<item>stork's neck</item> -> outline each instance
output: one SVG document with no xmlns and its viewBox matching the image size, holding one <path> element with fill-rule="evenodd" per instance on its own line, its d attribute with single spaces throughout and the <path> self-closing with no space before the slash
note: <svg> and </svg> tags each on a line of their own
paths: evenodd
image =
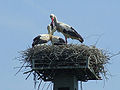
<svg viewBox="0 0 120 90">
<path fill-rule="evenodd" d="M 48 27 L 47 31 L 48 29 L 48 34 L 50 34 L 50 29 Z"/>
<path fill-rule="evenodd" d="M 54 20 L 55 25 L 57 25 L 59 21 L 58 21 L 56 16 L 55 15 Z"/>
<path fill-rule="evenodd" d="M 50 32 L 49 37 L 49 39 L 52 40 L 52 36 Z"/>
</svg>

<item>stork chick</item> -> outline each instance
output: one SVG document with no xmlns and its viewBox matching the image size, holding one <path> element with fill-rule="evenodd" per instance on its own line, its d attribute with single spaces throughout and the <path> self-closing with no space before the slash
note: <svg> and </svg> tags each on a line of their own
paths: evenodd
<svg viewBox="0 0 120 90">
<path fill-rule="evenodd" d="M 50 39 L 50 38 L 49 34 L 41 34 L 39 35 L 33 39 L 32 47 L 36 46 L 40 44 L 41 45 L 46 43 L 51 40 Z"/>
<path fill-rule="evenodd" d="M 32 47 L 36 46 L 40 44 L 41 45 L 47 43 L 49 41 L 51 41 L 52 45 L 64 45 L 65 43 L 65 41 L 61 38 L 57 36 L 53 36 L 53 33 L 56 29 L 54 26 L 53 30 L 51 25 L 48 25 L 47 28 L 48 30 L 48 34 L 41 34 L 34 38 L 33 40 Z"/>
<path fill-rule="evenodd" d="M 52 30 L 52 26 L 49 24 L 47 28 L 48 30 L 48 34 L 49 34 L 52 45 L 64 45 L 65 43 L 64 39 L 61 38 L 57 36 L 53 36 L 53 34 L 56 30 L 56 26 L 55 28 L 54 26 Z"/>
</svg>

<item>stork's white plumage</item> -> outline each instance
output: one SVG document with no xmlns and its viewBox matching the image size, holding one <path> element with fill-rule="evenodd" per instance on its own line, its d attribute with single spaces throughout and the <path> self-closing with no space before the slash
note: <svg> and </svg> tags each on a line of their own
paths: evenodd
<svg viewBox="0 0 120 90">
<path fill-rule="evenodd" d="M 65 44 L 65 41 L 61 38 L 57 36 L 54 36 L 52 35 L 54 30 L 56 30 L 54 26 L 53 30 L 51 30 L 52 28 L 49 24 L 47 28 L 48 30 L 48 34 L 41 34 L 34 38 L 33 40 L 32 47 L 33 47 L 40 44 L 44 44 L 48 42 L 48 41 L 52 41 L 50 42 L 54 45 L 61 45 Z"/>
<path fill-rule="evenodd" d="M 32 47 L 33 47 L 40 44 L 44 44 L 48 42 L 49 40 L 50 42 L 50 35 L 48 34 L 41 34 L 39 35 L 33 39 Z"/>
<path fill-rule="evenodd" d="M 63 23 L 58 21 L 56 16 L 53 14 L 51 14 L 50 17 L 52 21 L 51 23 L 53 23 L 51 24 L 56 26 L 56 29 L 57 31 L 62 33 L 65 37 L 66 42 L 67 44 L 67 38 L 76 39 L 80 41 L 82 43 L 84 41 L 80 34 L 78 34 L 76 30 L 67 24 Z M 55 30 L 54 31 L 55 33 Z"/>
</svg>

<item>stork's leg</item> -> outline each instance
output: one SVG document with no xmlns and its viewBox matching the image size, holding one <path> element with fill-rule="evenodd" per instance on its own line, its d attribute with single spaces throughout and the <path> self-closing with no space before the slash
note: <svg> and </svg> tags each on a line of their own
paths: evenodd
<svg viewBox="0 0 120 90">
<path fill-rule="evenodd" d="M 65 37 L 66 45 L 67 43 L 67 37 Z"/>
</svg>

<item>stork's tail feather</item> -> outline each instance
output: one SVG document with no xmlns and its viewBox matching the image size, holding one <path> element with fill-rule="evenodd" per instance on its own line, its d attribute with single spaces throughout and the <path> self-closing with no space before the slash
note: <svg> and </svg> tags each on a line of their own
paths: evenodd
<svg viewBox="0 0 120 90">
<path fill-rule="evenodd" d="M 35 45 L 34 41 L 32 44 L 32 47 L 36 46 Z"/>
<path fill-rule="evenodd" d="M 83 38 L 79 38 L 78 40 L 82 43 L 84 42 Z"/>
</svg>

